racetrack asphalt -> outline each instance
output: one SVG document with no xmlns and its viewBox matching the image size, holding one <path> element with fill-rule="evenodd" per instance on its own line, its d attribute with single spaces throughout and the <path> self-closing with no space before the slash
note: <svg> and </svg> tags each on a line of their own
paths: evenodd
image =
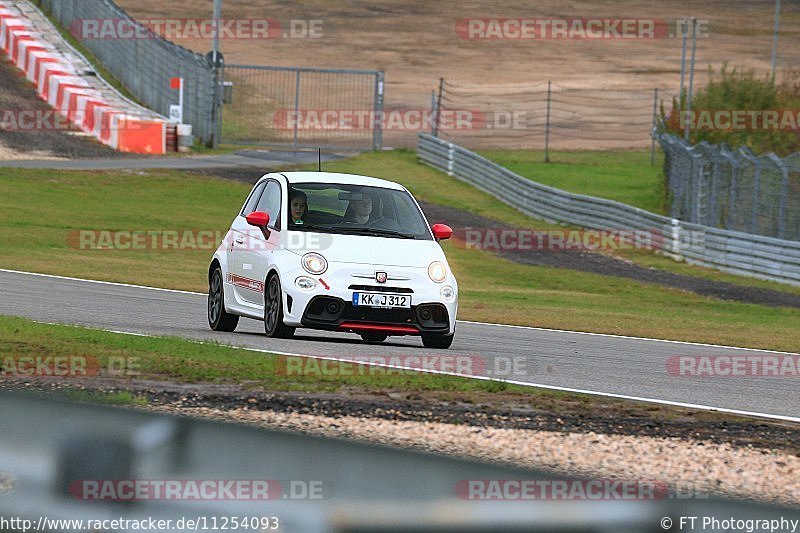
<svg viewBox="0 0 800 533">
<path fill-rule="evenodd" d="M 14 160 L 0 160 L 0 167 L 69 170 L 123 170 L 152 169 L 193 170 L 231 168 L 253 168 L 272 169 L 295 165 L 316 163 L 320 157 L 323 163 L 343 159 L 342 155 L 322 152 L 321 157 L 316 151 L 264 150 L 241 150 L 234 153 L 214 155 L 143 157 L 139 156 L 84 159 L 54 160 L 42 159 Z"/>
<path fill-rule="evenodd" d="M 683 376 L 667 365 L 679 356 L 781 356 L 775 352 L 658 340 L 476 323 L 459 321 L 454 345 L 447 351 L 424 349 L 418 337 L 391 337 L 382 344 L 365 344 L 354 334 L 298 330 L 295 338 L 290 340 L 266 338 L 260 321 L 243 319 L 234 333 L 212 332 L 206 323 L 206 295 L 0 270 L 0 314 L 20 316 L 43 322 L 72 324 L 130 333 L 177 336 L 200 341 L 215 341 L 234 346 L 285 353 L 348 359 L 368 357 L 403 364 L 402 356 L 448 356 L 451 362 L 461 356 L 475 364 L 473 372 L 497 379 L 694 406 L 755 413 L 796 421 L 800 410 L 800 383 L 797 376 L 717 376 L 713 377 Z M 514 362 L 518 365 L 516 371 L 504 370 Z"/>
</svg>

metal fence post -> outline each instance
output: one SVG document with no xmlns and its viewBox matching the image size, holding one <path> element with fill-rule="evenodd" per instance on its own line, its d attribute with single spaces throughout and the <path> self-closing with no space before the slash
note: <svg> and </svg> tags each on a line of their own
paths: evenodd
<svg viewBox="0 0 800 533">
<path fill-rule="evenodd" d="M 689 85 L 687 99 L 687 111 L 684 135 L 685 140 L 689 141 L 689 126 L 690 122 L 689 117 L 692 111 L 693 87 L 694 72 L 696 52 L 696 28 L 697 20 L 693 16 L 691 20 L 692 24 L 692 48 L 690 66 Z"/>
<path fill-rule="evenodd" d="M 431 108 L 430 121 L 430 129 L 431 135 L 435 135 L 435 127 L 434 122 L 437 110 L 436 109 L 436 94 L 435 90 L 431 90 L 431 105 L 430 110 Z"/>
<path fill-rule="evenodd" d="M 548 80 L 547 94 L 546 111 L 545 138 L 545 143 L 544 150 L 545 154 L 544 161 L 549 163 L 549 143 L 550 123 L 551 101 L 551 82 L 552 81 Z"/>
<path fill-rule="evenodd" d="M 223 108 L 225 73 L 225 67 L 223 64 L 218 70 L 219 75 L 216 81 L 216 101 L 214 109 L 214 135 L 213 146 L 215 146 L 221 142 L 222 136 Z"/>
<path fill-rule="evenodd" d="M 436 113 L 434 123 L 433 133 L 434 137 L 438 137 L 439 125 L 440 125 L 441 105 L 443 90 L 444 78 L 440 78 L 439 89 L 438 97 L 436 107 Z"/>
<path fill-rule="evenodd" d="M 758 229 L 758 202 L 760 201 L 761 175 L 761 164 L 756 159 L 755 179 L 753 187 L 752 204 L 752 219 L 750 232 L 756 234 Z"/>
<path fill-rule="evenodd" d="M 781 192 L 779 196 L 778 229 L 778 233 L 777 237 L 780 239 L 785 239 L 785 230 L 787 218 L 787 203 L 789 192 L 789 170 L 783 161 L 773 154 L 770 154 L 781 172 Z"/>
<path fill-rule="evenodd" d="M 383 123 L 384 84 L 384 71 L 378 71 L 375 76 L 375 84 L 374 109 L 376 120 L 373 131 L 373 150 L 382 150 L 383 130 L 382 132 Z"/>
<path fill-rule="evenodd" d="M 655 142 L 657 123 L 657 108 L 658 92 L 658 88 L 654 89 L 653 111 L 653 115 L 651 136 L 650 159 L 651 166 L 653 166 L 655 161 Z"/>
<path fill-rule="evenodd" d="M 678 102 L 679 111 L 683 111 L 683 106 L 685 99 L 684 86 L 685 88 L 685 64 L 686 54 L 687 32 L 687 25 L 688 19 L 684 17 L 681 22 L 682 43 L 681 56 L 680 81 L 679 104 Z"/>
<path fill-rule="evenodd" d="M 729 213 L 726 226 L 726 229 L 731 229 L 732 225 L 733 217 L 735 211 L 738 192 L 737 188 L 739 187 L 738 178 L 741 166 L 738 160 L 737 162 L 732 163 L 732 169 L 729 198 Z"/>
<path fill-rule="evenodd" d="M 771 67 L 771 73 L 774 84 L 776 74 L 777 56 L 778 41 L 779 37 L 780 5 L 780 0 L 776 0 L 774 23 L 773 45 Z"/>
<path fill-rule="evenodd" d="M 295 82 L 295 89 L 294 108 L 295 116 L 294 114 L 293 147 L 296 149 L 298 146 L 299 112 L 300 84 L 301 75 L 301 71 L 299 69 L 296 71 Z"/>
</svg>

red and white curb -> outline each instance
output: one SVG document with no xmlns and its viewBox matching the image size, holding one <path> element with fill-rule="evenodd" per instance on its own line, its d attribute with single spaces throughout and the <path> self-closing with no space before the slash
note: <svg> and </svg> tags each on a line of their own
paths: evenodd
<svg viewBox="0 0 800 533">
<path fill-rule="evenodd" d="M 36 87 L 39 96 L 65 117 L 77 128 L 95 137 L 102 143 L 122 152 L 161 154 L 166 153 L 166 138 L 168 122 L 155 116 L 145 116 L 134 109 L 126 109 L 121 105 L 104 97 L 99 91 L 83 78 L 69 59 L 48 40 L 20 10 L 6 0 L 0 0 L 0 49 L 4 50 L 12 61 Z"/>
</svg>

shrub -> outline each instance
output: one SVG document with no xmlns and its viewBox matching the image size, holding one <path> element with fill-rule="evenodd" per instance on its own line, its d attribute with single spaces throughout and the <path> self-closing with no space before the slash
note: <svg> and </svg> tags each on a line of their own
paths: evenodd
<svg viewBox="0 0 800 533">
<path fill-rule="evenodd" d="M 782 84 L 776 84 L 771 76 L 760 78 L 751 70 L 728 69 L 724 64 L 717 74 L 709 67 L 709 83 L 695 94 L 692 103 L 693 111 L 774 110 L 795 110 L 795 115 L 800 106 L 800 71 L 786 71 Z M 692 129 L 690 133 L 690 142 L 694 144 L 701 141 L 707 141 L 711 143 L 726 143 L 734 147 L 747 146 L 757 153 L 774 152 L 779 155 L 785 155 L 800 150 L 800 130 L 716 129 Z M 669 114 L 665 114 L 662 103 L 661 115 L 666 130 L 677 135 L 683 135 L 683 125 L 680 118 L 686 107 L 685 97 L 680 100 L 673 98 L 672 109 Z"/>
</svg>

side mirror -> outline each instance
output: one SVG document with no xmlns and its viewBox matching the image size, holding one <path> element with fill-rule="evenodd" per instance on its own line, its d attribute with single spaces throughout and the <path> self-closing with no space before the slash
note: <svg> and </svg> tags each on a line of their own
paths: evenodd
<svg viewBox="0 0 800 533">
<path fill-rule="evenodd" d="M 268 213 L 261 211 L 255 211 L 246 216 L 246 219 L 249 224 L 261 228 L 265 228 L 268 224 L 270 219 Z"/>
<path fill-rule="evenodd" d="M 450 227 L 444 224 L 434 224 L 432 227 L 434 237 L 438 240 L 445 240 L 449 239 L 452 235 L 453 231 Z"/>
</svg>

